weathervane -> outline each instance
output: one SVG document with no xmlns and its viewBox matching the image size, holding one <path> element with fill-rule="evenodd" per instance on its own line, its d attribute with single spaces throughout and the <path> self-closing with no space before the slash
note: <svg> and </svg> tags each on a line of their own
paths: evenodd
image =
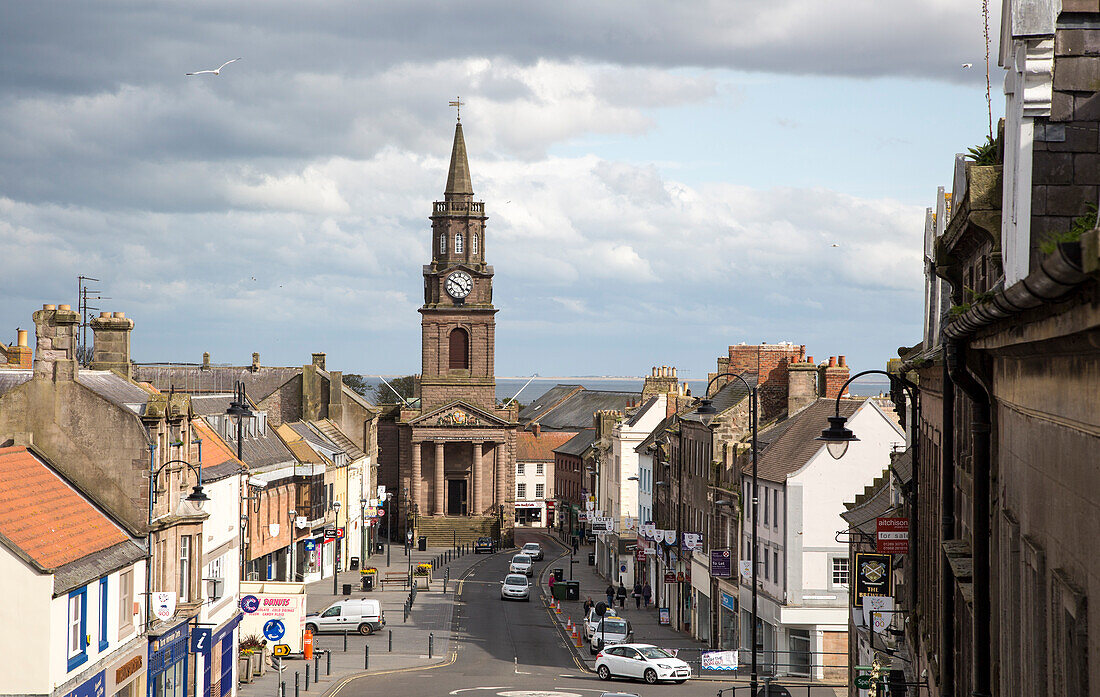
<svg viewBox="0 0 1100 697">
<path fill-rule="evenodd" d="M 448 106 L 456 107 L 457 122 L 461 122 L 460 109 L 463 104 L 460 100 L 460 96 L 454 101 L 450 101 Z"/>
</svg>

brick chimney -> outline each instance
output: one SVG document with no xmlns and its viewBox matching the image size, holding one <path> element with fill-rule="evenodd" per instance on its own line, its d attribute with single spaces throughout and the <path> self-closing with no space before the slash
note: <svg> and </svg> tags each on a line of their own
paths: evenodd
<svg viewBox="0 0 1100 697">
<path fill-rule="evenodd" d="M 210 369 L 210 352 L 204 352 L 202 358 L 203 358 L 202 365 L 202 369 L 206 370 Z"/>
<path fill-rule="evenodd" d="M 36 346 L 32 365 L 35 378 L 57 381 L 74 380 L 76 369 L 75 353 L 80 316 L 67 305 L 44 304 L 42 310 L 36 311 L 33 316 L 36 329 Z"/>
<path fill-rule="evenodd" d="M 821 395 L 817 367 L 813 364 L 812 357 L 807 361 L 793 362 L 787 366 L 788 380 L 788 389 L 787 406 L 788 414 L 793 414 L 812 403 Z"/>
<path fill-rule="evenodd" d="M 130 378 L 132 374 L 130 359 L 130 335 L 134 325 L 133 320 L 126 318 L 124 312 L 101 312 L 99 317 L 92 318 L 91 322 L 94 338 L 91 368 L 98 370 L 112 370 Z"/>
<path fill-rule="evenodd" d="M 252 352 L 252 362 L 250 368 L 251 372 L 257 372 L 261 367 L 260 358 L 260 354 L 257 352 Z"/>
<path fill-rule="evenodd" d="M 33 353 L 28 344 L 28 334 L 27 330 L 21 329 L 17 329 L 17 340 L 15 345 L 10 346 L 5 349 L 7 362 L 9 367 L 16 368 L 30 369 L 32 367 Z"/>
<path fill-rule="evenodd" d="M 653 367 L 650 375 L 645 377 L 641 398 L 643 401 L 654 395 L 672 393 L 676 391 L 678 381 L 675 367 L 665 366 Z"/>
<path fill-rule="evenodd" d="M 317 353 L 312 353 L 312 365 L 316 368 L 321 370 L 325 370 L 325 364 L 326 354 L 322 352 Z"/>
<path fill-rule="evenodd" d="M 533 422 L 531 426 L 531 431 L 537 439 L 541 434 L 541 424 L 537 422 Z"/>
<path fill-rule="evenodd" d="M 330 371 L 329 393 L 328 418 L 338 420 L 342 418 L 343 414 L 343 390 L 342 371 Z"/>
<path fill-rule="evenodd" d="M 848 380 L 850 373 L 845 356 L 830 357 L 828 363 L 823 365 L 819 368 L 820 382 L 822 388 L 823 396 L 830 399 L 834 399 L 839 395 L 841 386 Z M 843 393 L 847 396 L 847 388 Z"/>
</svg>

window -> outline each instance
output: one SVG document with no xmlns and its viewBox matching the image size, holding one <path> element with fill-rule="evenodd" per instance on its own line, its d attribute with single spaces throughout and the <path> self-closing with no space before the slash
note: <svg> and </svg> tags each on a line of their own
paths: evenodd
<svg viewBox="0 0 1100 697">
<path fill-rule="evenodd" d="M 782 579 L 779 573 L 778 555 L 778 551 L 773 551 L 772 556 L 774 572 L 774 579 L 776 583 L 781 583 Z"/>
<path fill-rule="evenodd" d="M 1084 697 L 1088 692 L 1088 666 L 1086 612 L 1086 597 L 1061 569 L 1056 569 L 1052 575 L 1052 635 L 1053 683 L 1059 697 Z"/>
<path fill-rule="evenodd" d="M 517 483 L 517 499 L 526 499 L 526 483 Z"/>
<path fill-rule="evenodd" d="M 333 617 L 340 616 L 341 612 L 341 606 L 337 605 L 338 606 L 331 607 L 327 609 L 322 613 L 321 617 Z"/>
<path fill-rule="evenodd" d="M 447 250 L 447 234 L 441 234 L 439 238 L 439 253 L 446 254 Z"/>
<path fill-rule="evenodd" d="M 98 647 L 99 651 L 103 651 L 107 649 L 109 644 L 107 635 L 108 603 L 108 578 L 100 578 L 99 589 L 99 642 Z"/>
<path fill-rule="evenodd" d="M 465 329 L 461 328 L 454 328 L 449 335 L 449 369 L 469 369 L 469 336 Z"/>
<path fill-rule="evenodd" d="M 184 535 L 180 537 L 179 554 L 179 571 L 178 594 L 179 602 L 184 603 L 189 602 L 191 598 L 191 536 Z"/>
<path fill-rule="evenodd" d="M 832 560 L 832 585 L 849 585 L 849 557 L 834 557 Z"/>
<path fill-rule="evenodd" d="M 218 557 L 207 565 L 206 572 L 204 576 L 204 580 L 208 580 L 210 584 L 209 599 L 212 601 L 220 599 L 224 594 L 224 578 L 223 557 Z"/>
<path fill-rule="evenodd" d="M 521 462 L 517 463 L 517 475 L 521 475 L 521 476 L 525 474 L 525 463 Z"/>
<path fill-rule="evenodd" d="M 778 491 L 776 488 L 773 492 L 773 520 L 774 526 L 778 527 L 779 523 Z"/>
<path fill-rule="evenodd" d="M 766 580 L 770 580 L 770 569 L 768 549 L 767 551 L 766 547 L 763 551 L 764 577 Z"/>
<path fill-rule="evenodd" d="M 120 636 L 124 636 L 130 633 L 133 628 L 133 614 L 134 590 L 133 569 L 128 569 L 120 573 L 119 580 L 119 605 L 118 612 L 119 630 Z"/>
<path fill-rule="evenodd" d="M 461 233 L 457 233 L 455 237 L 455 254 L 462 254 L 464 250 L 464 238 Z"/>
<path fill-rule="evenodd" d="M 87 661 L 87 638 L 86 634 L 87 622 L 86 614 L 87 610 L 87 586 L 69 593 L 67 633 L 67 669 L 70 671 Z"/>
<path fill-rule="evenodd" d="M 539 475 L 543 475 L 544 473 L 544 464 L 542 463 L 536 463 L 536 474 Z"/>
<path fill-rule="evenodd" d="M 477 234 L 471 234 L 471 253 L 476 254 L 478 253 L 479 239 Z"/>
<path fill-rule="evenodd" d="M 538 482 L 535 486 L 535 498 L 540 499 L 544 498 L 544 484 Z"/>
<path fill-rule="evenodd" d="M 769 515 L 769 498 L 768 494 L 769 492 L 767 487 L 764 487 L 763 506 L 763 524 L 768 527 Z"/>
</svg>

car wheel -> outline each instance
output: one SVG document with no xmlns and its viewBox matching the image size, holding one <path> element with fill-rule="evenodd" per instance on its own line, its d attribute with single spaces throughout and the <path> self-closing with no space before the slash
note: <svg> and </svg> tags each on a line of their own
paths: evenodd
<svg viewBox="0 0 1100 697">
<path fill-rule="evenodd" d="M 600 665 L 597 669 L 597 673 L 598 677 L 602 680 L 609 680 L 611 676 L 608 667 L 605 665 Z"/>
<path fill-rule="evenodd" d="M 358 626 L 358 630 L 361 635 L 368 636 L 373 633 L 373 629 L 370 624 L 364 623 Z"/>
<path fill-rule="evenodd" d="M 655 684 L 657 681 L 657 674 L 654 669 L 650 668 L 645 671 L 644 675 L 644 679 L 646 683 L 651 684 Z"/>
<path fill-rule="evenodd" d="M 314 634 L 318 633 L 317 627 L 316 625 L 311 623 L 307 623 L 305 627 L 307 631 L 309 631 Z"/>
</svg>

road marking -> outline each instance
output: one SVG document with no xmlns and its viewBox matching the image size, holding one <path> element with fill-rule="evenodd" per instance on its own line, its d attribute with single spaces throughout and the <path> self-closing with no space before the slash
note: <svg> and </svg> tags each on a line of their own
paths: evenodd
<svg viewBox="0 0 1100 697">
<path fill-rule="evenodd" d="M 581 697 L 581 695 L 575 693 L 567 692 L 532 690 L 511 690 L 497 693 L 498 697 Z"/>
<path fill-rule="evenodd" d="M 514 670 L 515 674 L 522 675 L 530 675 L 531 673 L 518 670 L 518 656 L 514 658 L 514 666 L 515 666 Z"/>
<path fill-rule="evenodd" d="M 464 688 L 455 690 L 448 693 L 451 695 L 457 695 L 461 693 L 469 691 L 488 690 L 501 690 L 507 688 L 504 686 L 496 686 L 494 687 L 484 687 Z"/>
</svg>

